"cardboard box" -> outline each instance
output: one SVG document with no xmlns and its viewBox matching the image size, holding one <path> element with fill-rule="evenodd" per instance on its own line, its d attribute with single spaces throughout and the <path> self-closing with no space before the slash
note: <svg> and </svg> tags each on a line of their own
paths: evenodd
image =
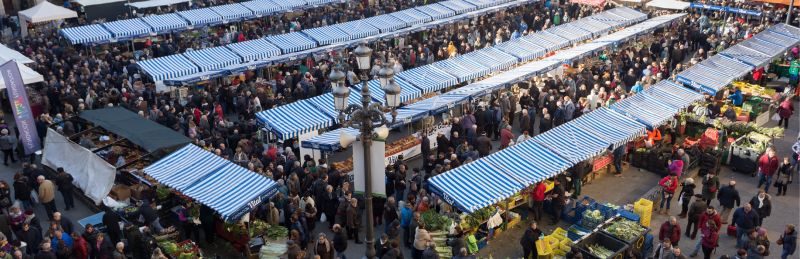
<svg viewBox="0 0 800 259">
<path fill-rule="evenodd" d="M 118 184 L 113 187 L 112 188 L 109 194 L 109 196 L 113 198 L 118 201 L 124 201 L 128 200 L 131 196 L 131 188 L 126 185 Z"/>
</svg>

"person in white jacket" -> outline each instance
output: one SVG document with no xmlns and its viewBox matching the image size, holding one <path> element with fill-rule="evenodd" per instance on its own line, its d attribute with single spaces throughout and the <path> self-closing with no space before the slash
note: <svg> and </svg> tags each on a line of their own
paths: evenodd
<svg viewBox="0 0 800 259">
<path fill-rule="evenodd" d="M 525 131 L 517 138 L 516 143 L 522 143 L 524 141 L 528 140 L 532 138 L 529 133 L 528 131 Z"/>
</svg>

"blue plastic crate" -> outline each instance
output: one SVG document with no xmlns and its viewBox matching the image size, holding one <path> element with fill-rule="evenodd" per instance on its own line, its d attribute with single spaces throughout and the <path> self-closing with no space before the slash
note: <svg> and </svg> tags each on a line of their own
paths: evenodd
<svg viewBox="0 0 800 259">
<path fill-rule="evenodd" d="M 622 217 L 632 221 L 639 222 L 640 218 L 641 217 L 637 214 L 633 213 L 633 212 L 622 209 L 620 209 L 619 211 L 618 209 L 618 214 Z"/>
<path fill-rule="evenodd" d="M 617 215 L 617 210 L 608 206 L 607 206 L 604 204 L 598 204 L 598 206 L 597 211 L 598 209 L 601 213 L 604 219 L 609 219 Z"/>
<path fill-rule="evenodd" d="M 591 231 L 584 228 L 579 225 L 575 224 L 574 224 L 568 228 L 567 231 L 567 237 L 574 242 L 580 239 L 586 235 L 580 235 L 576 233 L 569 230 L 569 229 L 574 228 L 580 231 L 588 233 L 591 233 Z"/>
</svg>

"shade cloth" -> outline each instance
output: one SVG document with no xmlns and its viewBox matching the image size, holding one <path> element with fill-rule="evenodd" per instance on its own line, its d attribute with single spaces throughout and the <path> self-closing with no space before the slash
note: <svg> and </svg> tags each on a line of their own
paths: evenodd
<svg viewBox="0 0 800 259">
<path fill-rule="evenodd" d="M 187 21 L 175 13 L 168 13 L 170 14 L 154 15 L 146 16 L 141 18 L 144 22 L 148 24 L 155 32 L 159 33 L 163 33 L 168 32 L 174 30 L 181 30 L 186 29 L 189 25 Z"/>
<path fill-rule="evenodd" d="M 382 33 L 389 32 L 397 30 L 406 26 L 404 22 L 396 17 L 388 14 L 381 15 L 372 17 L 364 19 L 363 21 L 379 29 Z"/>
<path fill-rule="evenodd" d="M 696 65 L 678 74 L 676 80 L 679 82 L 712 95 L 715 95 L 717 91 L 728 85 L 735 78 L 731 78 L 721 72 L 710 69 L 705 69 L 704 67 Z"/>
<path fill-rule="evenodd" d="M 617 102 L 610 106 L 610 108 L 619 113 L 624 114 L 635 120 L 648 126 L 650 129 L 658 127 L 674 116 L 679 110 L 672 106 L 666 104 L 655 98 L 649 96 L 648 94 L 640 93 Z"/>
<path fill-rule="evenodd" d="M 454 11 L 458 14 L 464 13 L 476 10 L 478 8 L 475 5 L 462 0 L 449 0 L 445 1 L 439 2 L 439 4 L 450 9 Z"/>
<path fill-rule="evenodd" d="M 226 221 L 232 221 L 237 220 L 260 204 L 270 199 L 277 191 L 277 183 L 266 177 L 235 164 L 197 146 L 190 144 L 145 168 L 144 172 L 163 184 L 179 191 L 196 201 L 207 206 L 215 211 Z"/>
<path fill-rule="evenodd" d="M 412 8 L 411 9 L 407 9 L 389 14 L 390 15 L 404 22 L 406 26 L 410 26 L 419 24 L 433 20 L 430 16 L 416 9 Z"/>
<path fill-rule="evenodd" d="M 682 109 L 687 107 L 694 102 L 704 100 L 704 96 L 681 85 L 676 84 L 668 80 L 663 80 L 643 91 L 642 93 L 646 94 L 656 99 L 677 109 Z"/>
<path fill-rule="evenodd" d="M 123 40 L 138 37 L 144 35 L 148 35 L 152 32 L 152 28 L 148 25 L 141 19 L 129 19 L 125 20 L 122 20 L 104 23 L 102 24 L 112 35 L 116 40 Z"/>
<path fill-rule="evenodd" d="M 253 11 L 238 3 L 233 4 L 219 5 L 211 7 L 209 8 L 218 14 L 223 17 L 223 21 L 227 22 L 234 21 L 238 21 L 253 17 L 254 17 Z"/>
<path fill-rule="evenodd" d="M 729 57 L 740 61 L 753 66 L 761 66 L 766 64 L 771 60 L 772 56 L 765 53 L 765 52 L 747 47 L 743 44 L 737 44 L 720 52 L 721 55 Z"/>
<path fill-rule="evenodd" d="M 38 23 L 72 18 L 76 18 L 77 14 L 75 11 L 62 7 L 53 4 L 47 1 L 42 1 L 35 6 L 31 8 L 24 10 L 18 12 L 20 19 L 27 21 L 31 23 Z"/>
<path fill-rule="evenodd" d="M 553 128 L 541 134 L 535 136 L 530 140 L 536 142 L 546 147 L 574 164 L 592 157 L 598 155 L 607 149 L 610 145 L 605 140 L 601 139 L 593 133 L 575 126 L 574 123 L 567 123 Z"/>
<path fill-rule="evenodd" d="M 471 63 L 475 66 L 465 66 L 465 64 L 458 61 L 464 61 L 463 59 L 459 60 L 451 59 L 447 59 L 445 60 L 439 61 L 432 64 L 433 66 L 442 71 L 444 71 L 457 78 L 459 82 L 468 81 L 479 77 L 485 75 L 488 69 L 479 64 Z M 477 65 L 478 70 L 475 70 Z"/>
<path fill-rule="evenodd" d="M 576 118 L 569 122 L 589 132 L 593 132 L 598 138 L 605 140 L 605 144 L 610 146 L 614 149 L 627 143 L 637 138 L 645 135 L 645 125 L 621 114 L 613 111 L 607 108 L 601 108 Z M 676 110 L 665 110 L 670 112 L 670 116 L 676 112 Z"/>
<path fill-rule="evenodd" d="M 44 81 L 43 76 L 31 68 L 23 64 L 23 62 L 17 61 L 17 65 L 19 69 L 22 78 L 23 84 L 27 85 Z M 0 55 L 0 64 L 3 64 L 12 59 L 6 60 L 5 58 L 9 56 Z M 6 88 L 4 80 L 0 80 L 0 91 Z"/>
<path fill-rule="evenodd" d="M 256 0 L 252 1 L 247 1 L 239 3 L 253 12 L 257 16 L 261 16 L 268 15 L 284 11 L 285 9 L 278 4 L 268 0 Z"/>
<path fill-rule="evenodd" d="M 545 30 L 545 31 L 559 36 L 566 39 L 571 43 L 577 43 L 584 40 L 588 39 L 592 36 L 590 32 L 576 27 L 568 24 L 564 24 Z"/>
<path fill-rule="evenodd" d="M 340 30 L 349 36 L 347 40 L 353 39 L 357 39 L 375 35 L 379 34 L 381 31 L 364 20 L 349 21 L 351 22 L 340 23 L 332 26 Z"/>
<path fill-rule="evenodd" d="M 17 63 L 22 64 L 28 64 L 33 63 L 35 62 L 23 54 L 2 44 L 0 44 L 0 61 L 1 59 L 3 64 L 4 62 L 10 60 L 15 60 Z"/>
<path fill-rule="evenodd" d="M 199 26 L 213 25 L 222 23 L 224 19 L 223 17 L 209 8 L 202 8 L 200 9 L 195 9 L 177 12 L 179 15 L 189 22 L 189 24 L 196 27 Z"/>
<path fill-rule="evenodd" d="M 284 54 L 297 51 L 309 49 L 317 46 L 315 41 L 309 38 L 304 34 L 300 32 L 293 32 L 291 33 L 271 36 L 264 38 L 282 50 Z"/>
<path fill-rule="evenodd" d="M 144 72 L 151 76 L 154 81 L 159 81 L 167 79 L 180 77 L 197 73 L 199 72 L 199 68 L 183 55 L 171 55 L 153 59 L 141 61 L 137 63 Z"/>
<path fill-rule="evenodd" d="M 499 49 L 518 58 L 523 62 L 525 62 L 541 57 L 545 55 L 547 51 L 543 48 L 537 45 L 521 39 L 515 39 L 499 44 L 495 45 L 494 47 Z"/>
<path fill-rule="evenodd" d="M 190 51 L 183 53 L 184 56 L 193 62 L 204 72 L 206 71 L 217 70 L 230 65 L 241 63 L 241 57 L 240 57 L 225 46 L 216 47 L 203 49 Z"/>
<path fill-rule="evenodd" d="M 395 75 L 396 78 L 400 78 L 422 90 L 423 94 L 438 91 L 454 85 L 458 83 L 458 80 L 453 76 L 433 66 L 422 66 L 412 69 L 406 70 Z"/>
<path fill-rule="evenodd" d="M 477 160 L 456 168 L 446 173 L 437 175 L 429 179 L 429 186 L 432 191 L 439 196 L 446 202 L 456 207 L 465 212 L 470 213 L 508 198 L 520 190 L 526 187 L 524 184 L 504 173 L 486 160 Z"/>
<path fill-rule="evenodd" d="M 526 186 L 545 180 L 567 170 L 572 164 L 541 145 L 533 141 L 525 141 L 489 155 L 485 159 L 490 163 Z"/>
<path fill-rule="evenodd" d="M 122 107 L 111 107 L 102 109 L 88 110 L 81 112 L 79 116 L 95 125 L 99 126 L 114 134 L 122 137 L 150 152 L 152 152 L 163 149 L 177 147 L 192 141 L 183 135 L 173 130 L 155 122 L 142 117 Z"/>
<path fill-rule="evenodd" d="M 112 37 L 111 33 L 106 30 L 102 25 L 98 24 L 93 24 L 84 26 L 60 29 L 58 32 L 73 44 L 97 43 L 102 42 L 109 41 Z"/>
<path fill-rule="evenodd" d="M 430 4 L 417 7 L 413 8 L 419 11 L 426 14 L 436 20 L 447 18 L 455 15 L 456 12 L 440 4 L 436 3 L 434 4 Z"/>
<path fill-rule="evenodd" d="M 281 54 L 281 50 L 277 47 L 268 41 L 264 39 L 256 39 L 247 41 L 230 44 L 225 46 L 242 57 L 245 62 L 250 61 L 269 58 L 269 57 L 276 56 Z"/>
<path fill-rule="evenodd" d="M 769 31 L 773 32 L 789 37 L 800 39 L 800 28 L 795 27 L 784 23 L 780 23 L 772 26 L 767 29 Z"/>
<path fill-rule="evenodd" d="M 279 139 L 284 140 L 296 137 L 303 134 L 332 126 L 333 124 L 333 119 L 318 109 L 312 104 L 306 100 L 301 100 L 290 103 L 274 108 L 265 110 L 257 113 L 256 117 L 259 123 L 265 126 L 266 129 L 276 134 Z"/>
<path fill-rule="evenodd" d="M 563 48 L 569 45 L 570 41 L 567 39 L 551 33 L 541 32 L 537 32 L 520 38 L 525 40 L 551 51 Z"/>
<path fill-rule="evenodd" d="M 449 110 L 455 107 L 455 105 L 461 104 L 468 101 L 469 96 L 461 94 L 450 94 L 446 95 L 441 95 L 426 99 L 406 106 L 400 109 L 405 109 L 424 110 L 428 111 L 428 115 L 432 116 L 447 112 Z"/>
<path fill-rule="evenodd" d="M 301 141 L 301 147 L 306 148 L 319 150 L 326 151 L 337 151 L 347 147 L 342 147 L 340 143 L 341 134 L 347 134 L 356 137 L 360 135 L 360 130 L 353 128 L 341 128 L 326 132 L 317 136 Z"/>
</svg>

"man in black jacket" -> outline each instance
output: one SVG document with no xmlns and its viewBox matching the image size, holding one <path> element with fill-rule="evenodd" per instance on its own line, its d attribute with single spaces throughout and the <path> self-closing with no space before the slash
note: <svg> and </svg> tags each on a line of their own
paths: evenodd
<svg viewBox="0 0 800 259">
<path fill-rule="evenodd" d="M 538 228 L 537 223 L 534 221 L 530 223 L 529 228 L 525 232 L 521 240 L 520 239 L 520 244 L 523 249 L 523 258 L 527 259 L 530 258 L 538 258 L 538 253 L 536 248 L 535 241 L 541 236 L 542 232 Z"/>
<path fill-rule="evenodd" d="M 740 197 L 738 192 L 735 188 L 736 182 L 734 181 L 730 181 L 728 186 L 720 188 L 717 198 L 722 208 L 721 217 L 721 224 L 728 224 L 728 217 L 733 208 L 740 206 Z"/>
</svg>

